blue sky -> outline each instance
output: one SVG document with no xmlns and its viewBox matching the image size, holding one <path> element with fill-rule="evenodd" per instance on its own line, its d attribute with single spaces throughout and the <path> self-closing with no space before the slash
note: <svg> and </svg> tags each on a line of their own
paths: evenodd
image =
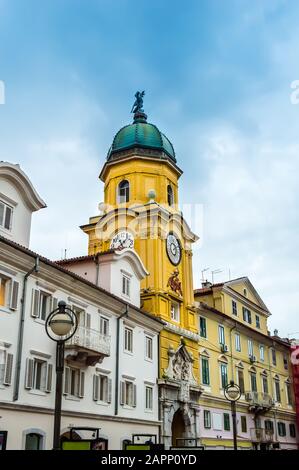
<svg viewBox="0 0 299 470">
<path fill-rule="evenodd" d="M 203 205 L 202 241 L 194 253 L 195 286 L 199 287 L 202 268 L 221 269 L 214 281 L 227 280 L 230 269 L 232 277 L 248 275 L 273 314 L 270 321 L 271 329 L 277 327 L 281 336 L 298 331 L 299 280 L 298 239 L 299 105 L 290 104 L 291 82 L 299 78 L 299 5 L 297 1 L 196 0 L 182 1 L 108 0 L 56 0 L 46 1 L 0 0 L 0 78 L 6 86 L 6 104 L 0 106 L 0 159 L 20 163 L 49 207 L 34 216 L 32 231 L 32 248 L 54 259 L 60 258 L 65 247 L 69 256 L 84 254 L 87 248 L 87 240 L 77 227 L 86 222 L 89 216 L 97 213 L 97 205 L 103 199 L 102 186 L 97 177 L 116 130 L 131 120 L 130 111 L 136 89 L 146 89 L 145 109 L 149 117 L 174 143 L 179 166 L 185 171 L 180 183 L 181 203 L 198 203 Z"/>
</svg>

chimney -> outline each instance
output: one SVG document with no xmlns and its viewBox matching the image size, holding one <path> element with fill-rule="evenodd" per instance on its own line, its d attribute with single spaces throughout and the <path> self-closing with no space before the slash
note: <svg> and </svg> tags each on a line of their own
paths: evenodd
<svg viewBox="0 0 299 470">
<path fill-rule="evenodd" d="M 212 283 L 210 281 L 206 280 L 202 282 L 202 288 L 208 288 L 212 287 Z"/>
</svg>

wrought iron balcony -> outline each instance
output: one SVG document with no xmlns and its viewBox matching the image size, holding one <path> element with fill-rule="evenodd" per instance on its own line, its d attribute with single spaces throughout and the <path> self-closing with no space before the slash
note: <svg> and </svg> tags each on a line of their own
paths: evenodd
<svg viewBox="0 0 299 470">
<path fill-rule="evenodd" d="M 274 403 L 272 398 L 269 394 L 260 392 L 254 392 L 250 391 L 245 393 L 245 398 L 246 400 L 249 404 L 249 410 L 257 412 L 258 411 L 265 411 L 271 409 Z"/>
<path fill-rule="evenodd" d="M 65 347 L 65 354 L 66 358 L 87 365 L 94 365 L 104 359 L 104 357 L 110 356 L 110 336 L 101 334 L 98 330 L 78 326 L 77 331 L 71 339 L 66 342 Z"/>
<path fill-rule="evenodd" d="M 254 442 L 272 442 L 273 440 L 273 430 L 266 429 L 262 428 L 251 428 L 250 431 L 251 441 Z"/>
</svg>

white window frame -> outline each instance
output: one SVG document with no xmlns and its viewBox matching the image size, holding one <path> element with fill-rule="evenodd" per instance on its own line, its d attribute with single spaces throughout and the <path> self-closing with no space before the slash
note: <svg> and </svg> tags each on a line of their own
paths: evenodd
<svg viewBox="0 0 299 470">
<path fill-rule="evenodd" d="M 133 352 L 133 329 L 127 326 L 125 326 L 124 329 L 124 352 L 132 354 Z"/>
<path fill-rule="evenodd" d="M 153 337 L 147 334 L 145 336 L 145 356 L 146 360 L 151 361 L 153 361 Z"/>
<path fill-rule="evenodd" d="M 248 339 L 248 353 L 249 357 L 251 357 L 255 354 L 252 353 L 254 352 L 253 341 L 250 339 Z"/>
<path fill-rule="evenodd" d="M 235 349 L 237 352 L 241 352 L 241 338 L 240 333 L 236 332 L 235 335 Z"/>
<path fill-rule="evenodd" d="M 122 273 L 122 289 L 121 291 L 123 296 L 130 298 L 131 282 L 131 277 L 128 275 L 124 273 Z"/>
<path fill-rule="evenodd" d="M 180 305 L 176 302 L 171 302 L 170 310 L 171 316 L 171 318 L 174 322 L 179 323 L 180 321 Z"/>
<path fill-rule="evenodd" d="M 3 214 L 2 221 L 0 218 L 0 229 L 6 232 L 11 232 L 12 228 L 12 224 L 13 218 L 14 208 L 10 205 L 5 202 L 1 199 L 0 200 L 0 205 L 3 205 Z M 9 227 L 5 227 L 7 210 L 10 210 L 9 225 Z"/>
<path fill-rule="evenodd" d="M 218 327 L 218 334 L 219 344 L 221 345 L 225 345 L 225 330 L 224 326 L 219 324 Z"/>
<path fill-rule="evenodd" d="M 211 429 L 211 411 L 209 410 L 202 410 L 204 411 L 203 415 L 204 427 L 206 429 Z"/>
<path fill-rule="evenodd" d="M 149 412 L 152 412 L 153 410 L 153 397 L 154 391 L 153 386 L 147 385 L 145 385 L 145 410 Z M 151 406 L 148 406 L 149 405 Z"/>
<path fill-rule="evenodd" d="M 261 345 L 260 343 L 259 348 L 260 361 L 263 362 L 265 361 L 265 349 L 264 345 Z"/>
<path fill-rule="evenodd" d="M 51 303 L 52 295 L 46 291 L 40 290 L 39 301 L 39 307 L 38 318 L 43 321 L 46 321 L 47 317 L 51 310 Z M 46 307 L 45 316 L 46 317 L 42 318 L 42 309 L 44 305 L 42 301 L 42 298 L 46 298 Z"/>
<path fill-rule="evenodd" d="M 105 335 L 103 336 L 108 336 L 109 334 L 109 329 L 110 325 L 109 323 L 109 319 L 102 315 L 100 315 L 100 334 Z"/>
<path fill-rule="evenodd" d="M 134 405 L 134 382 L 129 380 L 125 380 L 124 382 L 125 384 L 125 392 L 124 403 L 126 406 L 133 407 Z"/>
<path fill-rule="evenodd" d="M 45 360 L 34 358 L 33 379 L 33 385 L 32 390 L 37 391 L 45 392 L 46 391 L 47 381 L 47 361 Z M 38 388 L 37 386 L 37 378 L 38 380 L 37 372 L 38 374 L 38 369 L 40 369 L 40 374 L 39 381 L 40 383 Z"/>
</svg>

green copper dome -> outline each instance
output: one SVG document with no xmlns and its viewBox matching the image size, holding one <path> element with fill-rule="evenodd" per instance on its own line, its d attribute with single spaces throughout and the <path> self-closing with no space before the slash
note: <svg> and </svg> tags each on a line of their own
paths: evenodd
<svg viewBox="0 0 299 470">
<path fill-rule="evenodd" d="M 107 160 L 111 160 L 115 153 L 135 147 L 140 148 L 156 149 L 165 152 L 169 158 L 176 162 L 174 149 L 171 143 L 167 137 L 153 124 L 146 122 L 146 118 L 135 119 L 135 120 L 132 124 L 125 126 L 119 130 L 115 136 L 111 147 L 108 153 Z"/>
</svg>

